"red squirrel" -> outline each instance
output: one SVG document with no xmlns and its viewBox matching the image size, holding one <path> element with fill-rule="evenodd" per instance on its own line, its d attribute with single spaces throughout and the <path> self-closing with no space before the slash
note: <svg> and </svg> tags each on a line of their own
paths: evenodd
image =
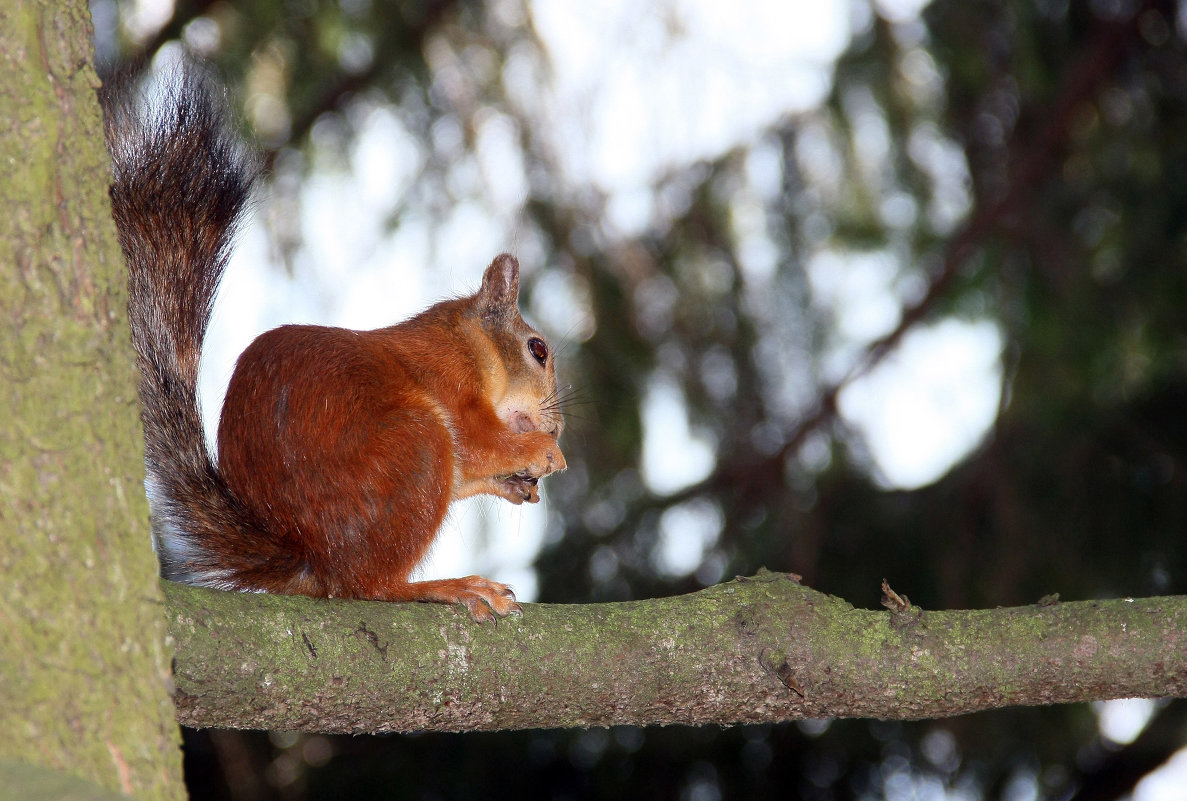
<svg viewBox="0 0 1187 801">
<path fill-rule="evenodd" d="M 111 92 L 104 98 L 107 138 L 113 162 L 112 209 L 129 271 L 129 319 L 139 366 L 149 496 L 154 535 L 165 578 L 224 589 L 341 598 L 462 603 L 476 622 L 522 612 L 509 586 L 480 577 L 411 582 L 410 576 L 437 536 L 451 501 L 485 493 L 517 503 L 539 501 L 537 480 L 567 467 L 557 441 L 563 429 L 552 348 L 518 311 L 519 264 L 512 255 L 500 255 L 486 268 L 480 289 L 470 296 L 443 301 L 403 323 L 371 331 L 307 325 L 285 325 L 260 335 L 238 358 L 219 421 L 217 465 L 206 447 L 196 389 L 202 342 L 235 232 L 258 174 L 254 159 L 230 133 L 213 81 L 191 65 L 174 78 L 147 111 Z"/>
</svg>

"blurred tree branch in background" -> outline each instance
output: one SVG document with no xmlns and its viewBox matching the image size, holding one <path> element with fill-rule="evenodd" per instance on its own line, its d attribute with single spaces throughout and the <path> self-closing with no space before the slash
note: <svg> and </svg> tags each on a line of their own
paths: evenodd
<svg viewBox="0 0 1187 801">
<path fill-rule="evenodd" d="M 1141 16 L 1139 11 L 1120 21 L 1099 21 L 1076 60 L 1069 65 L 1055 97 L 1042 122 L 1046 127 L 1037 134 L 1017 135 L 1018 141 L 1009 148 L 1011 159 L 1006 187 L 999 197 L 980 198 L 969 221 L 946 243 L 938 271 L 931 277 L 922 298 L 901 312 L 899 323 L 889 332 L 870 343 L 843 379 L 820 389 L 813 409 L 794 426 L 776 452 L 756 460 L 750 455 L 734 463 L 722 464 L 705 480 L 657 500 L 667 507 L 707 493 L 736 492 L 741 503 L 754 503 L 782 482 L 785 466 L 812 432 L 830 422 L 837 412 L 837 397 L 844 388 L 879 364 L 901 341 L 910 330 L 928 318 L 949 293 L 954 280 L 989 235 L 1002 233 L 1025 219 L 1041 185 L 1058 169 L 1076 116 L 1097 96 L 1104 84 L 1110 80 L 1127 47 L 1136 34 Z M 1146 1 L 1141 10 L 1168 5 L 1164 2 Z"/>
</svg>

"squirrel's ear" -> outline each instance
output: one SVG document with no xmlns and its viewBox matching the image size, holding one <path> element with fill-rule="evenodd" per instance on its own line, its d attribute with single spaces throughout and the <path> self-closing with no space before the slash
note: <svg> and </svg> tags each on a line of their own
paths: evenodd
<svg viewBox="0 0 1187 801">
<path fill-rule="evenodd" d="M 519 263 L 514 256 L 504 253 L 496 257 L 485 271 L 480 292 L 486 314 L 497 314 L 503 310 L 518 308 Z"/>
</svg>

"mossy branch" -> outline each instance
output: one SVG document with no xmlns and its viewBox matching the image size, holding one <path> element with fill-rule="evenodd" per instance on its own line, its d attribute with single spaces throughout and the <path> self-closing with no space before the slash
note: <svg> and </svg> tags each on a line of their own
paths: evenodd
<svg viewBox="0 0 1187 801">
<path fill-rule="evenodd" d="M 799 585 L 793 576 L 765 572 L 684 596 L 625 603 L 582 605 L 527 604 L 524 616 L 481 627 L 456 608 L 427 604 L 396 604 L 226 593 L 165 583 L 171 630 L 176 646 L 177 715 L 184 725 L 330 732 L 447 731 L 640 724 L 731 724 L 815 717 L 935 718 L 1006 706 L 1039 705 L 1138 696 L 1187 695 L 1187 596 L 1110 600 L 969 611 L 923 611 L 884 586 L 887 611 L 865 610 Z"/>
</svg>

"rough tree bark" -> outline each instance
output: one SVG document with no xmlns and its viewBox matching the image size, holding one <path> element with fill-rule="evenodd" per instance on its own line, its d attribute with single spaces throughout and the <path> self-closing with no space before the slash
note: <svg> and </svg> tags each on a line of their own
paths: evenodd
<svg viewBox="0 0 1187 801">
<path fill-rule="evenodd" d="M 0 6 L 0 202 L 0 313 L 5 331 L 0 340 L 0 612 L 0 797 L 28 798 L 35 789 L 76 789 L 81 782 L 115 791 L 146 799 L 183 797 L 178 733 L 168 692 L 168 661 L 161 595 L 149 539 L 134 363 L 125 314 L 126 278 L 107 199 L 109 176 L 98 105 L 88 9 L 84 1 L 52 3 L 5 0 Z"/>
<path fill-rule="evenodd" d="M 456 609 L 442 606 L 335 601 L 226 593 L 166 584 L 171 632 L 177 643 L 175 674 L 179 720 L 186 725 L 338 732 L 437 730 L 447 731 L 663 723 L 726 724 L 819 717 L 935 718 L 1012 705 L 1036 705 L 1126 697 L 1187 695 L 1187 597 L 1040 604 L 1028 607 L 970 611 L 923 611 L 887 590 L 888 611 L 859 610 L 841 600 L 807 589 L 785 574 L 762 573 L 682 597 L 586 606 L 526 605 L 524 617 L 479 627 Z"/>
</svg>

